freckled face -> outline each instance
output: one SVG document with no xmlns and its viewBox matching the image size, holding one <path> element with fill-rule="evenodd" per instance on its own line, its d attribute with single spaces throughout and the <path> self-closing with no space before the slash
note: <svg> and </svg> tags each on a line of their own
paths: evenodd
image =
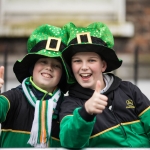
<svg viewBox="0 0 150 150">
<path fill-rule="evenodd" d="M 53 91 L 58 84 L 61 78 L 62 74 L 62 66 L 60 62 L 56 59 L 55 58 L 51 58 L 47 57 L 48 58 L 40 58 L 35 64 L 33 72 L 33 81 L 36 85 L 44 90 L 48 91 L 49 92 L 53 92 Z"/>
<path fill-rule="evenodd" d="M 77 52 L 72 58 L 72 70 L 75 77 L 77 81 L 81 86 L 85 88 L 89 88 L 94 90 L 96 85 L 97 80 L 99 80 L 103 82 L 103 79 L 102 74 L 105 70 L 107 66 L 106 62 L 103 60 L 101 58 L 97 53 L 93 52 Z"/>
</svg>

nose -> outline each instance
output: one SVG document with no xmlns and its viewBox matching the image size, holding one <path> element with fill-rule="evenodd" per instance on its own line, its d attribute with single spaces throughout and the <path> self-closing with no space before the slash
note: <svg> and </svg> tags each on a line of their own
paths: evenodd
<svg viewBox="0 0 150 150">
<path fill-rule="evenodd" d="M 52 64 L 51 66 L 50 64 L 46 66 L 46 69 L 52 72 L 53 70 Z"/>
<path fill-rule="evenodd" d="M 81 69 L 84 71 L 88 70 L 88 65 L 85 61 L 84 63 L 83 61 Z"/>
</svg>

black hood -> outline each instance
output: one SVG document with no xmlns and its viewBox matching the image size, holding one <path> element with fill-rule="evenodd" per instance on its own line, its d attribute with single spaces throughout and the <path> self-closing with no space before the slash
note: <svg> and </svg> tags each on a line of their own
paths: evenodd
<svg viewBox="0 0 150 150">
<path fill-rule="evenodd" d="M 82 100 L 87 100 L 93 95 L 94 91 L 94 90 L 88 88 L 84 88 L 80 85 L 78 83 L 74 83 L 74 84 L 70 86 L 69 91 L 69 96 L 78 98 Z M 111 94 L 109 93 L 112 93 L 116 88 L 117 90 L 117 88 L 120 84 L 121 83 L 121 79 L 118 77 L 110 73 L 109 73 L 106 75 L 113 76 L 114 80 L 112 84 L 108 90 L 104 93 L 103 94 L 107 96 Z"/>
</svg>

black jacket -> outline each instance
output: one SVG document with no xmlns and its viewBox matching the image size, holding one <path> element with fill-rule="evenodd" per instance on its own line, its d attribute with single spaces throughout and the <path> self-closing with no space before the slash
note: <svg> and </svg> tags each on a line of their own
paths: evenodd
<svg viewBox="0 0 150 150">
<path fill-rule="evenodd" d="M 107 74 L 114 77 L 114 81 L 108 90 L 104 93 L 108 98 L 108 104 L 106 109 L 100 114 L 90 115 L 85 111 L 84 104 L 92 95 L 94 92 L 94 90 L 83 88 L 77 83 L 71 86 L 69 92 L 69 96 L 66 96 L 64 101 L 61 106 L 60 118 L 61 122 L 61 131 L 60 135 L 61 141 L 62 146 L 69 147 L 74 147 L 78 148 L 85 147 L 150 147 L 150 125 L 149 121 L 150 107 L 150 102 L 146 96 L 142 93 L 138 87 L 127 81 L 123 81 L 117 77 L 112 74 Z M 90 124 L 91 122 L 95 122 L 94 123 L 88 133 L 88 123 Z M 71 139 L 72 142 L 67 142 L 64 135 L 68 135 L 68 139 Z M 87 130 L 84 131 L 80 127 L 84 125 Z M 80 139 L 80 142 L 74 142 L 75 138 Z M 77 138 L 74 133 L 80 132 Z M 69 132 L 75 131 L 74 132 L 72 137 Z M 119 129 L 120 132 L 113 131 Z M 110 136 L 107 134 L 114 136 L 114 139 Z M 138 139 L 138 142 L 134 141 L 134 139 Z M 131 128 L 135 129 L 133 132 Z M 126 141 L 128 139 L 125 143 L 120 141 Z M 96 139 L 100 139 L 97 142 Z M 83 137 L 80 137 L 81 134 Z M 84 120 L 83 122 L 80 120 Z M 102 143 L 99 141 L 103 141 Z"/>
</svg>

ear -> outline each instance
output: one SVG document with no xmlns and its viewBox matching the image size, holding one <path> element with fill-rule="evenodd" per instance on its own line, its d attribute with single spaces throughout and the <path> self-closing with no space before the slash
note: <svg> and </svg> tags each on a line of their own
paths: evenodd
<svg viewBox="0 0 150 150">
<path fill-rule="evenodd" d="M 102 60 L 102 72 L 104 72 L 106 70 L 107 66 L 107 65 L 106 61 Z"/>
</svg>

